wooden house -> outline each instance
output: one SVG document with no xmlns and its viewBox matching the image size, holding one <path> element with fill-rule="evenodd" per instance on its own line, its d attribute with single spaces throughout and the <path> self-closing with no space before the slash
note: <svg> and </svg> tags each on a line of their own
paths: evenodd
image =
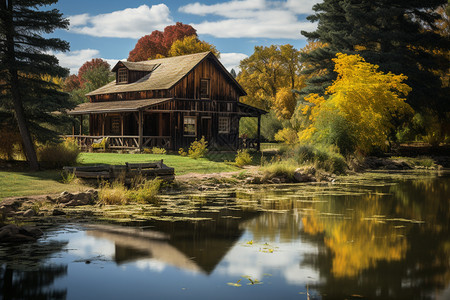
<svg viewBox="0 0 450 300">
<path fill-rule="evenodd" d="M 194 140 L 205 137 L 211 149 L 234 150 L 239 147 L 239 121 L 241 117 L 258 117 L 257 140 L 255 144 L 259 149 L 260 117 L 265 111 L 239 102 L 239 97 L 247 95 L 244 90 L 211 52 L 202 53 L 137 62 L 119 61 L 112 70 L 116 75 L 116 80 L 87 94 L 90 102 L 81 104 L 68 113 L 72 115 L 78 115 L 80 119 L 79 135 L 72 134 L 83 146 L 88 146 L 101 137 L 108 137 L 109 147 L 119 149 L 152 147 L 156 146 L 172 150 L 188 147 Z M 89 135 L 82 135 L 83 115 L 89 117 Z"/>
</svg>

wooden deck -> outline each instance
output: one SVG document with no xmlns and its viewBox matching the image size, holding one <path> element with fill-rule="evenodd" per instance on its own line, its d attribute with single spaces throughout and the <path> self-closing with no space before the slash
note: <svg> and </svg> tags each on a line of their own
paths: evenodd
<svg viewBox="0 0 450 300">
<path fill-rule="evenodd" d="M 152 179 L 157 178 L 167 181 L 173 181 L 175 177 L 174 168 L 169 167 L 163 163 L 163 160 L 159 161 L 146 163 L 125 163 L 125 165 L 102 165 L 92 166 L 70 167 L 64 167 L 63 169 L 68 172 L 74 173 L 78 178 L 91 179 L 97 179 L 112 180 L 120 178 L 124 178 L 127 183 L 133 178 L 137 176 L 141 176 Z"/>
</svg>

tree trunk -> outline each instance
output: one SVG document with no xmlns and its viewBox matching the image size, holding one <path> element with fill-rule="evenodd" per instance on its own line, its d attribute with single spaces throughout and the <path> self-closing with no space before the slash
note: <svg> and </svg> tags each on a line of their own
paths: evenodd
<svg viewBox="0 0 450 300">
<path fill-rule="evenodd" d="M 7 69 L 10 75 L 10 87 L 12 100 L 13 100 L 15 115 L 19 129 L 21 135 L 26 156 L 32 171 L 37 171 L 39 168 L 35 148 L 28 128 L 22 103 L 19 90 L 19 85 L 18 74 L 15 59 L 14 36 L 13 17 L 13 5 L 9 0 L 7 9 L 9 13 L 5 20 L 6 34 L 6 54 L 5 52 Z M 3 0 L 2 6 L 6 7 L 6 0 Z"/>
</svg>

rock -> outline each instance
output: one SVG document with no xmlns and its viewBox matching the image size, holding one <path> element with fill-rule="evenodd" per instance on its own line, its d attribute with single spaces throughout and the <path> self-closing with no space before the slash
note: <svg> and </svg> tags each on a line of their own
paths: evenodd
<svg viewBox="0 0 450 300">
<path fill-rule="evenodd" d="M 24 212 L 23 213 L 23 217 L 32 217 L 36 215 L 36 213 L 33 209 L 29 209 Z"/>
<path fill-rule="evenodd" d="M 35 227 L 28 227 L 30 226 L 23 227 L 19 227 L 16 225 L 10 224 L 0 228 L 0 242 L 23 242 L 34 241 L 43 234 L 41 230 Z"/>
<path fill-rule="evenodd" d="M 275 177 L 271 179 L 271 181 L 272 183 L 277 184 L 281 183 L 281 179 L 277 177 Z"/>
<path fill-rule="evenodd" d="M 314 182 L 318 180 L 313 176 L 316 174 L 316 171 L 314 167 L 306 167 L 304 168 L 299 168 L 294 171 L 294 180 L 299 183 L 306 182 Z"/>
<path fill-rule="evenodd" d="M 66 213 L 64 211 L 56 209 L 54 209 L 52 213 L 53 216 L 57 216 L 66 215 Z"/>
<path fill-rule="evenodd" d="M 90 203 L 91 201 L 92 195 L 89 193 L 85 192 L 81 192 L 77 194 L 76 193 L 73 197 L 73 200 L 77 201 L 78 205 L 86 205 Z"/>
</svg>

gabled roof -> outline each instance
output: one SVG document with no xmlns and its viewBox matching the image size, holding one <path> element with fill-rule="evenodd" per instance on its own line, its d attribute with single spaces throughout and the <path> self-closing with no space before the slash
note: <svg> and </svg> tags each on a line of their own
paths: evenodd
<svg viewBox="0 0 450 300">
<path fill-rule="evenodd" d="M 130 112 L 142 110 L 153 105 L 161 103 L 169 100 L 173 98 L 163 98 L 161 99 L 147 99 L 137 100 L 115 101 L 96 102 L 90 103 L 83 103 L 78 105 L 72 110 L 67 113 L 70 115 L 75 115 L 95 113 L 103 113 L 126 112 Z"/>
<path fill-rule="evenodd" d="M 116 70 L 122 64 L 130 70 L 143 71 L 148 71 L 151 69 L 150 73 L 135 82 L 128 84 L 118 84 L 114 81 L 85 95 L 89 96 L 104 94 L 150 90 L 159 90 L 170 89 L 186 76 L 200 63 L 205 59 L 208 58 L 215 62 L 218 67 L 224 74 L 241 93 L 241 95 L 246 95 L 245 91 L 241 87 L 215 56 L 212 52 L 208 52 L 172 57 L 151 60 L 139 62 L 118 62 L 112 70 Z"/>
</svg>

